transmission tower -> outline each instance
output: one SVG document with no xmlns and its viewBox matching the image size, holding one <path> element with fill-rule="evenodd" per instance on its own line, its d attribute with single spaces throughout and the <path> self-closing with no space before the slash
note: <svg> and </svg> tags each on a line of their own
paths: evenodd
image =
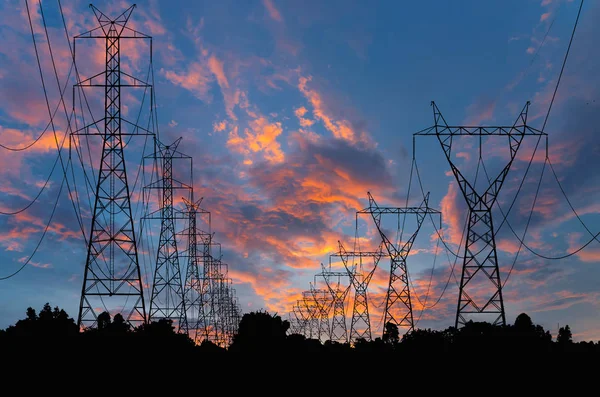
<svg viewBox="0 0 600 397">
<path fill-rule="evenodd" d="M 313 338 L 318 338 L 319 330 L 319 312 L 317 304 L 314 299 L 310 290 L 302 292 L 302 304 L 306 309 L 305 313 L 306 317 L 307 337 L 312 339 Z"/>
<path fill-rule="evenodd" d="M 316 289 L 312 283 L 310 285 L 310 292 L 317 309 L 316 315 L 318 319 L 318 326 L 317 337 L 321 342 L 330 339 L 329 314 L 331 307 L 333 301 L 328 290 L 320 289 Z"/>
<path fill-rule="evenodd" d="M 303 300 L 297 300 L 296 304 L 293 307 L 293 313 L 298 323 L 297 330 L 296 332 L 310 338 L 310 326 L 309 328 L 310 314 L 308 309 L 304 304 Z"/>
<path fill-rule="evenodd" d="M 367 214 L 371 215 L 391 260 L 389 282 L 386 297 L 384 317 L 384 324 L 390 322 L 399 327 L 406 328 L 408 333 L 414 329 L 413 316 L 407 267 L 406 261 L 415 239 L 427 214 L 440 214 L 440 224 L 441 222 L 441 213 L 428 207 L 429 192 L 419 207 L 394 208 L 390 207 L 379 207 L 371 194 L 367 192 L 370 207 L 357 212 L 359 214 Z M 399 249 L 385 234 L 381 225 L 382 214 L 394 214 L 398 215 L 415 214 L 417 218 L 417 228 L 405 243 L 398 242 Z"/>
<path fill-rule="evenodd" d="M 155 135 L 151 132 L 123 118 L 121 111 L 121 87 L 138 87 L 153 90 L 151 85 L 122 71 L 120 65 L 121 56 L 120 47 L 121 39 L 149 39 L 151 44 L 151 37 L 126 27 L 134 7 L 130 7 L 116 18 L 108 17 L 91 4 L 90 6 L 100 26 L 94 29 L 74 37 L 73 49 L 78 39 L 102 39 L 105 43 L 105 70 L 75 84 L 73 92 L 73 112 L 75 112 L 75 88 L 103 87 L 104 91 L 104 117 L 75 131 L 73 135 L 99 135 L 103 139 L 88 246 L 78 318 L 77 323 L 82 328 L 96 327 L 98 314 L 102 311 L 120 311 L 131 325 L 136 326 L 146 321 L 146 314 L 136 240 L 132 216 L 130 191 L 127 176 L 122 137 L 126 135 Z M 122 121 L 133 127 L 133 133 L 128 133 L 122 129 Z M 89 132 L 94 127 L 98 133 Z M 104 131 L 99 129 L 103 121 Z"/>
<path fill-rule="evenodd" d="M 207 212 L 200 208 L 202 198 L 196 202 L 190 201 L 184 198 L 183 199 L 186 208 L 185 212 L 188 219 L 188 228 L 181 233 L 187 237 L 188 247 L 184 256 L 187 256 L 188 262 L 184 287 L 184 305 L 186 310 L 186 314 L 181 320 L 182 328 L 195 343 L 198 343 L 202 335 L 206 335 L 205 319 L 203 310 L 204 306 L 202 296 L 202 289 L 203 279 L 200 274 L 200 268 L 204 269 L 203 264 L 209 260 L 211 239 L 210 228 L 208 232 L 203 232 L 197 228 L 197 214 Z M 201 244 L 201 250 L 197 249 Z"/>
<path fill-rule="evenodd" d="M 494 325 L 506 325 L 501 282 L 497 255 L 494 228 L 492 218 L 492 208 L 525 136 L 538 136 L 546 134 L 527 125 L 528 101 L 512 126 L 477 127 L 467 126 L 449 126 L 434 102 L 432 104 L 435 125 L 413 136 L 432 135 L 437 137 L 468 206 L 468 223 L 456 317 L 455 326 L 463 325 L 468 321 L 467 317 L 478 315 L 492 316 Z M 479 155 L 481 160 L 482 136 L 504 136 L 509 140 L 510 160 L 482 193 L 478 192 L 473 184 L 466 179 L 451 158 L 453 138 L 460 136 L 479 136 Z"/>
<path fill-rule="evenodd" d="M 345 309 L 344 305 L 352 284 L 349 281 L 348 284 L 345 288 L 342 283 L 342 278 L 348 277 L 348 272 L 334 272 L 327 268 L 321 263 L 322 272 L 315 277 L 322 277 L 326 284 L 332 300 L 331 305 L 333 311 L 331 319 L 331 325 L 330 329 L 329 340 L 341 343 L 348 343 L 348 338 Z"/>
<path fill-rule="evenodd" d="M 367 289 L 373 275 L 383 254 L 383 241 L 379 246 L 377 251 L 371 252 L 361 251 L 347 252 L 340 241 L 338 241 L 339 247 L 339 253 L 330 255 L 330 257 L 340 257 L 353 285 L 355 290 L 355 294 L 351 324 L 350 337 L 350 341 L 355 341 L 360 338 L 370 341 L 372 338 L 368 304 Z M 362 270 L 362 258 L 366 257 L 372 258 L 374 262 L 372 269 L 364 274 Z M 358 267 L 354 261 L 351 267 L 348 263 L 348 257 L 358 257 L 360 262 Z"/>
<path fill-rule="evenodd" d="M 178 189 L 192 190 L 191 186 L 175 179 L 173 175 L 173 159 L 192 159 L 177 150 L 181 137 L 170 145 L 165 145 L 155 139 L 155 151 L 152 155 L 145 157 L 161 161 L 161 178 L 147 185 L 144 189 L 156 189 L 163 194 L 160 198 L 160 208 L 144 217 L 144 219 L 161 219 L 161 227 L 150 304 L 149 321 L 164 319 L 169 319 L 178 324 L 179 330 L 183 325 L 187 325 L 185 304 L 175 228 L 175 219 L 186 219 L 185 214 L 175 210 L 173 204 L 173 190 Z"/>
</svg>

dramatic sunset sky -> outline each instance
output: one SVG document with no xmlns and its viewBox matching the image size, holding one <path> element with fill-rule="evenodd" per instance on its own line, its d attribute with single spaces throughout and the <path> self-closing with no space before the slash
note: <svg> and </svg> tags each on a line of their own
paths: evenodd
<svg viewBox="0 0 600 397">
<path fill-rule="evenodd" d="M 529 124 L 541 130 L 580 4 L 578 0 L 343 1 L 281 0 L 211 1 L 138 1 L 129 26 L 153 37 L 153 69 L 160 139 L 167 144 L 183 136 L 179 149 L 193 158 L 194 197 L 205 197 L 201 207 L 212 212 L 212 226 L 244 312 L 262 309 L 285 316 L 337 247 L 338 239 L 351 251 L 358 233 L 362 249 L 378 244 L 372 220 L 362 216 L 355 234 L 355 212 L 367 206 L 367 190 L 383 206 L 418 205 L 423 197 L 415 171 L 410 182 L 414 133 L 434 124 L 430 102 L 434 100 L 450 125 L 512 125 L 526 101 L 530 100 Z M 546 128 L 550 159 L 571 203 L 592 233 L 600 231 L 600 179 L 598 171 L 600 110 L 599 2 L 588 1 L 584 6 L 564 74 Z M 583 250 L 562 260 L 542 260 L 523 247 L 503 291 L 508 323 L 523 311 L 555 335 L 559 325 L 569 324 L 576 340 L 600 340 L 600 244 L 594 241 Z M 0 329 L 24 317 L 28 305 L 38 309 L 47 301 L 77 318 L 87 248 L 65 185 L 48 231 L 31 263 L 16 275 L 0 282 Z M 49 121 L 26 10 L 23 0 L 6 0 L 0 6 L 0 144 L 21 148 L 40 134 Z M 441 329 L 454 324 L 461 262 L 451 276 L 453 258 L 438 241 L 430 219 L 425 220 L 408 261 L 417 327 Z M 573 213 L 547 165 L 525 241 L 532 250 L 553 257 L 569 254 L 590 240 L 590 235 Z M 9 212 L 24 208 L 41 190 L 58 155 L 52 129 L 28 150 L 13 152 L 0 148 L 0 211 Z M 460 250 L 466 204 L 435 137 L 416 138 L 416 161 L 425 192 L 430 192 L 430 206 L 441 210 L 443 232 L 452 251 Z M 14 216 L 0 215 L 0 278 L 17 271 L 37 246 L 64 178 L 59 163 L 35 205 Z M 42 3 L 60 84 L 66 84 L 65 101 L 70 112 L 75 77 L 57 1 L 47 0 Z M 37 0 L 28 1 L 50 106 L 56 113 L 56 132 L 60 140 L 67 128 Z M 545 144 L 542 140 L 508 221 L 518 235 L 523 236 L 544 163 Z M 514 198 L 533 153 L 536 138 L 527 138 L 498 199 L 505 212 Z M 62 5 L 70 38 L 98 25 L 86 1 L 63 0 Z M 373 334 L 380 335 L 389 261 L 382 261 L 370 285 Z M 122 68 L 145 80 L 148 69 L 148 45 L 127 43 L 122 45 Z M 506 222 L 496 235 L 502 280 L 506 278 L 520 245 Z M 102 44 L 78 47 L 77 60 L 86 77 L 103 70 Z M 473 178 L 479 154 L 476 141 L 457 142 L 453 161 Z M 481 149 L 490 173 L 497 174 L 508 152 L 506 140 L 489 141 Z M 77 186 L 86 234 L 91 225 L 91 212 L 80 163 L 76 161 L 69 183 Z M 145 139 L 135 136 L 125 150 L 131 185 L 139 169 Z M 123 94 L 124 116 L 135 119 L 142 104 L 139 93 Z M 108 15 L 119 15 L 131 3 L 98 1 L 93 4 Z M 152 282 L 150 261 L 155 254 L 142 247 L 144 283 Z M 190 163 L 176 163 L 177 174 L 185 179 Z M 141 182 L 132 191 L 138 219 Z M 397 238 L 393 219 L 385 220 L 392 241 Z M 405 238 L 414 229 L 415 219 L 408 217 Z M 150 233 L 157 239 L 159 223 L 152 221 Z M 502 214 L 494 208 L 495 226 L 501 225 Z M 148 113 L 142 109 L 142 125 L 147 125 Z M 98 141 L 91 141 L 92 150 L 99 150 Z"/>
</svg>

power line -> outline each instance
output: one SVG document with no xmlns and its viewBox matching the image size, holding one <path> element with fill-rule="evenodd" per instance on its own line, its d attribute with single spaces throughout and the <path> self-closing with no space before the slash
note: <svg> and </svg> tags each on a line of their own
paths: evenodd
<svg viewBox="0 0 600 397">
<path fill-rule="evenodd" d="M 47 131 L 51 125 L 51 121 L 49 121 L 43 131 L 30 143 L 22 147 L 18 148 L 14 148 L 0 143 L 0 147 L 10 151 L 17 152 L 26 150 L 30 148 L 36 144 L 44 135 Z M 64 93 L 68 85 L 68 81 L 72 72 L 73 68 L 72 62 L 65 83 L 61 92 Z M 60 106 L 60 100 L 56 106 L 52 114 L 52 118 L 55 116 Z"/>
<path fill-rule="evenodd" d="M 432 223 L 436 232 L 436 233 L 448 252 L 452 254 L 454 257 L 459 258 L 460 256 L 452 250 L 444 240 L 444 239 L 440 232 L 435 225 L 435 223 L 433 219 L 432 214 L 429 214 Z M 416 162 L 416 158 L 413 154 L 413 162 L 415 169 L 419 182 L 420 187 L 423 197 L 425 197 L 425 193 L 422 182 L 419 172 L 417 163 Z"/>
<path fill-rule="evenodd" d="M 559 75 L 549 107 L 541 131 L 543 132 L 545 128 L 555 98 L 559 85 L 566 63 L 569 53 L 574 36 L 584 1 L 585 0 L 581 0 L 578 12 L 569 43 L 562 65 Z"/>
<path fill-rule="evenodd" d="M 1 277 L 0 281 L 6 280 L 15 276 L 23 270 L 30 262 L 34 256 L 37 252 L 48 230 L 54 216 L 66 178 L 64 175 L 54 205 L 47 223 L 41 236 L 32 253 L 19 269 L 7 276 Z"/>
</svg>

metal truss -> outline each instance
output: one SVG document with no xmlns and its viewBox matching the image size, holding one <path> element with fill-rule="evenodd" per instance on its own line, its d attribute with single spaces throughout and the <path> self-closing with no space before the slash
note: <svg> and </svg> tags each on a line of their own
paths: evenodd
<svg viewBox="0 0 600 397">
<path fill-rule="evenodd" d="M 302 292 L 302 298 L 301 303 L 306 309 L 305 316 L 306 314 L 305 322 L 306 326 L 305 335 L 308 338 L 315 339 L 319 339 L 319 309 L 317 303 L 314 299 L 310 290 Z"/>
<path fill-rule="evenodd" d="M 203 198 L 195 202 L 182 198 L 186 207 L 185 212 L 188 219 L 188 228 L 181 233 L 187 237 L 188 247 L 182 257 L 187 257 L 188 261 L 184 286 L 184 305 L 186 312 L 180 321 L 183 329 L 196 344 L 202 339 L 202 335 L 206 330 L 203 310 L 204 306 L 201 292 L 203 280 L 200 274 L 200 269 L 207 260 L 210 255 L 211 233 L 198 230 L 197 223 L 197 217 L 198 213 L 207 212 L 199 208 Z"/>
<path fill-rule="evenodd" d="M 320 289 L 316 289 L 312 283 L 310 285 L 310 292 L 313 300 L 317 308 L 317 313 L 316 315 L 318 320 L 317 333 L 317 338 L 322 342 L 330 339 L 330 333 L 331 335 L 329 320 L 329 314 L 333 301 L 328 290 Z"/>
<path fill-rule="evenodd" d="M 495 233 L 492 217 L 492 207 L 496 200 L 525 136 L 546 136 L 548 135 L 527 125 L 527 117 L 529 102 L 527 102 L 512 126 L 477 127 L 469 126 L 449 126 L 434 102 L 432 103 L 435 126 L 414 134 L 414 136 L 432 135 L 437 137 L 468 206 L 468 225 L 457 308 L 455 326 L 464 325 L 470 318 L 481 317 L 476 315 L 491 315 L 494 319 L 493 324 L 502 325 L 506 324 L 501 281 L 497 256 Z M 504 136 L 509 140 L 510 160 L 482 193 L 478 191 L 463 175 L 451 158 L 453 138 L 459 136 L 480 136 L 480 157 L 481 155 L 481 139 L 485 136 Z M 478 288 L 477 292 L 483 296 L 475 297 L 476 287 L 480 287 L 482 282 L 486 287 Z"/>
<path fill-rule="evenodd" d="M 145 216 L 144 219 L 161 219 L 161 226 L 152 289 L 148 321 L 157 321 L 161 319 L 170 319 L 182 331 L 182 326 L 187 326 L 186 311 L 184 295 L 175 227 L 176 218 L 181 219 L 186 219 L 185 214 L 175 210 L 173 204 L 173 191 L 183 189 L 191 191 L 191 186 L 178 180 L 173 177 L 173 159 L 191 160 L 190 156 L 185 155 L 177 150 L 181 137 L 170 145 L 164 145 L 155 138 L 155 152 L 145 158 L 160 160 L 161 178 L 147 185 L 144 189 L 156 189 L 161 192 L 159 209 Z"/>
<path fill-rule="evenodd" d="M 357 212 L 357 214 L 367 214 L 371 215 L 391 260 L 389 281 L 385 304 L 384 324 L 392 323 L 410 333 L 414 328 L 413 315 L 407 266 L 406 261 L 416 237 L 427 214 L 439 214 L 441 224 L 441 213 L 428 207 L 428 193 L 419 207 L 396 208 L 392 207 L 379 207 L 372 195 L 368 192 L 369 207 Z M 417 218 L 417 228 L 403 244 L 400 240 L 397 246 L 391 242 L 384 232 L 381 225 L 381 218 L 383 214 L 395 214 L 399 216 L 403 214 L 415 214 Z"/>
<path fill-rule="evenodd" d="M 354 287 L 355 293 L 350 333 L 350 341 L 353 342 L 360 338 L 370 341 L 372 337 L 369 314 L 367 290 L 368 286 L 382 256 L 384 256 L 383 251 L 383 242 L 380 243 L 377 251 L 371 252 L 362 251 L 350 252 L 346 251 L 342 243 L 338 240 L 339 248 L 339 253 L 330 255 L 330 257 L 340 257 Z M 363 273 L 360 265 L 362 265 L 362 258 L 372 258 L 374 262 L 372 269 L 370 271 Z M 347 263 L 350 257 L 358 257 L 360 261 L 359 267 L 353 260 L 352 266 Z"/>
<path fill-rule="evenodd" d="M 123 118 L 121 111 L 121 87 L 139 87 L 152 89 L 151 85 L 122 71 L 120 62 L 121 58 L 120 44 L 122 38 L 150 39 L 152 38 L 127 27 L 134 5 L 115 18 L 110 18 L 90 4 L 100 27 L 74 37 L 73 49 L 78 39 L 102 39 L 105 43 L 105 70 L 73 86 L 73 108 L 75 112 L 75 88 L 100 87 L 104 89 L 104 116 L 91 124 L 75 131 L 72 135 L 100 135 L 103 140 L 95 197 L 80 304 L 77 322 L 81 329 L 97 327 L 97 316 L 102 311 L 120 311 L 130 325 L 136 326 L 146 322 L 146 314 L 133 218 L 131 208 L 131 197 L 127 176 L 122 135 L 154 135 L 151 131 L 143 129 Z M 130 134 L 123 128 L 123 122 L 134 130 Z M 92 125 L 98 132 L 90 132 Z"/>
<path fill-rule="evenodd" d="M 348 277 L 348 272 L 334 272 L 327 268 L 321 263 L 322 272 L 314 277 L 319 277 L 323 278 L 331 297 L 331 308 L 333 312 L 331 316 L 331 322 L 329 340 L 341 343 L 348 343 L 348 338 L 345 308 L 345 301 L 352 284 L 349 279 L 346 286 L 342 283 L 342 279 Z"/>
</svg>

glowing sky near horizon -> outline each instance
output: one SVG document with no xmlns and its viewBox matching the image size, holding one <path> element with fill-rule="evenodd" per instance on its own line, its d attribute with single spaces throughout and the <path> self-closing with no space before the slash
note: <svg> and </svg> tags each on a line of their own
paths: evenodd
<svg viewBox="0 0 600 397">
<path fill-rule="evenodd" d="M 511 125 L 526 101 L 530 100 L 529 124 L 541 129 L 579 7 L 579 1 L 535 0 L 430 2 L 358 1 L 155 1 L 138 1 L 130 26 L 153 37 L 153 66 L 160 137 L 166 144 L 182 136 L 181 151 L 193 157 L 195 197 L 204 197 L 203 207 L 212 212 L 213 227 L 244 312 L 262 309 L 286 315 L 341 240 L 349 250 L 355 242 L 355 212 L 367 206 L 367 190 L 384 206 L 415 205 L 423 199 L 415 174 L 410 182 L 414 133 L 434 124 L 430 102 L 434 100 L 450 124 Z M 600 3 L 586 2 L 547 127 L 550 159 L 571 202 L 593 234 L 600 230 L 598 158 L 600 147 L 596 126 L 600 124 L 600 57 L 598 51 Z M 576 340 L 600 340 L 599 296 L 600 244 L 595 241 L 577 254 L 561 260 L 543 260 L 523 248 L 503 292 L 509 324 L 523 311 L 555 335 L 557 325 L 569 324 Z M 77 317 L 86 252 L 86 247 L 65 186 L 48 233 L 29 266 L 14 277 L 0 282 L 0 328 L 4 328 L 25 316 L 27 306 L 40 309 L 46 301 Z M 0 3 L 0 143 L 15 148 L 32 141 L 49 122 L 24 1 L 10 0 Z M 454 324 L 458 286 L 449 272 L 453 261 L 437 243 L 431 223 L 424 223 L 409 260 L 418 327 L 442 329 Z M 547 167 L 525 240 L 530 247 L 548 256 L 562 256 L 580 247 L 591 238 L 572 211 Z M 55 138 L 49 130 L 35 146 L 19 153 L 0 149 L 0 211 L 15 211 L 35 198 L 56 158 Z M 430 192 L 430 205 L 442 211 L 444 233 L 452 250 L 459 250 L 466 205 L 437 140 L 418 137 L 415 156 L 425 191 Z M 59 166 L 36 204 L 16 216 L 0 216 L 0 278 L 18 269 L 36 247 L 60 188 L 62 175 Z M 65 97 L 71 107 L 70 55 L 57 2 L 48 0 L 43 7 L 61 85 L 69 79 Z M 508 220 L 517 234 L 523 235 L 544 161 L 540 148 Z M 29 3 L 51 109 L 59 106 L 59 96 L 37 1 Z M 69 37 L 97 26 L 86 1 L 62 1 Z M 510 205 L 531 157 L 535 141 L 528 141 L 517 158 L 498 200 L 504 210 Z M 381 333 L 382 297 L 386 287 L 389 263 L 382 263 L 370 286 L 373 334 Z M 496 235 L 502 279 L 506 277 L 520 245 L 506 224 Z M 455 147 L 456 163 L 472 177 L 477 166 L 478 145 L 467 139 Z M 143 76 L 148 69 L 147 47 L 123 46 L 123 66 Z M 127 153 L 129 179 L 135 179 L 144 139 L 134 138 Z M 505 159 L 505 142 L 491 143 L 483 151 L 491 170 Z M 81 64 L 85 74 L 102 66 L 104 53 L 92 47 L 76 50 L 90 54 Z M 358 231 L 364 248 L 377 243 L 371 219 L 361 217 Z M 110 16 L 122 12 L 130 3 L 98 1 L 93 4 Z M 87 234 L 92 218 L 84 184 L 78 186 Z M 140 97 L 124 96 L 125 114 L 132 118 Z M 56 117 L 58 136 L 65 132 L 66 119 L 60 108 Z M 421 313 L 422 304 L 431 305 L 451 279 L 439 304 Z M 503 219 L 496 209 L 496 226 Z M 149 262 L 154 254 L 143 251 Z M 139 200 L 139 184 L 133 199 Z"/>
</svg>

